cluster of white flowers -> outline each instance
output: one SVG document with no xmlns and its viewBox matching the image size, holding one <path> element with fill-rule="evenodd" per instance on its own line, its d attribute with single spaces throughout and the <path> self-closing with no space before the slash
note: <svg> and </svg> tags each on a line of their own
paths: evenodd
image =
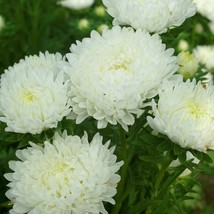
<svg viewBox="0 0 214 214">
<path fill-rule="evenodd" d="M 157 90 L 163 79 L 168 78 L 174 74 L 178 68 L 176 64 L 176 57 L 172 57 L 173 49 L 165 50 L 165 46 L 161 41 L 158 35 L 151 36 L 147 33 L 140 30 L 135 31 L 130 28 L 121 28 L 117 26 L 112 29 L 104 31 L 102 35 L 94 31 L 91 34 L 91 38 L 84 39 L 83 41 L 71 46 L 71 53 L 67 55 L 70 66 L 67 71 L 70 75 L 71 83 L 70 93 L 69 94 L 73 110 L 71 114 L 71 118 L 76 118 L 77 125 L 90 116 L 94 117 L 98 122 L 98 128 L 103 128 L 107 126 L 107 123 L 115 124 L 120 123 L 126 131 L 128 126 L 133 124 L 135 120 L 132 114 L 141 115 L 142 111 L 143 103 L 147 98 L 151 98 L 157 94 Z"/>
<path fill-rule="evenodd" d="M 64 7 L 70 8 L 71 9 L 78 10 L 86 8 L 91 6 L 94 2 L 94 0 L 61 0 L 57 3 L 60 5 Z"/>
<path fill-rule="evenodd" d="M 197 85 L 195 81 L 191 82 L 189 81 L 183 82 L 181 77 L 177 79 L 172 81 L 166 81 L 162 88 L 159 92 L 159 99 L 157 105 L 153 99 L 152 106 L 153 111 L 154 115 L 154 118 L 150 117 L 147 118 L 150 126 L 157 132 L 167 135 L 173 142 L 178 144 L 184 148 L 189 148 L 204 152 L 205 152 L 209 149 L 214 149 L 214 110 L 214 86 L 209 84 L 206 88 L 199 82 Z"/>
<path fill-rule="evenodd" d="M 28 133 L 37 134 L 46 129 L 56 127 L 59 120 L 60 121 L 70 113 L 70 107 L 68 93 L 68 81 L 66 81 L 62 69 L 63 67 L 68 65 L 59 53 L 55 54 L 49 54 L 47 51 L 44 55 L 41 52 L 39 56 L 30 56 L 11 67 L 10 66 L 1 77 L 0 84 L 0 121 L 5 122 L 7 125 L 6 131 L 21 133 Z"/>
<path fill-rule="evenodd" d="M 148 117 L 148 123 L 157 132 L 165 134 L 174 142 L 181 146 L 205 152 L 209 149 L 214 149 L 214 85 L 204 88 L 202 84 L 188 81 L 184 83 L 180 78 L 172 80 L 174 73 L 178 70 L 177 57 L 173 56 L 174 49 L 167 49 L 158 34 L 149 35 L 150 32 L 163 33 L 169 28 L 181 25 L 185 20 L 195 14 L 196 8 L 192 0 L 103 0 L 108 12 L 114 18 L 113 25 L 128 25 L 132 27 L 125 27 L 115 26 L 111 29 L 100 29 L 101 33 L 92 30 L 90 38 L 86 38 L 72 45 L 68 54 L 63 58 L 61 54 L 40 53 L 40 55 L 27 57 L 5 71 L 0 80 L 0 121 L 7 123 L 6 131 L 21 133 L 38 134 L 47 129 L 57 127 L 58 122 L 65 117 L 75 119 L 77 125 L 89 117 L 96 119 L 98 128 L 105 128 L 109 123 L 113 125 L 119 124 L 128 132 L 128 125 L 133 125 L 136 117 L 141 116 L 145 106 L 151 105 L 147 101 L 159 94 L 159 100 L 157 104 L 152 100 L 152 107 L 153 117 Z M 121 177 L 115 173 L 123 166 L 123 161 L 117 162 L 114 153 L 114 146 L 109 149 L 110 141 L 103 145 L 101 136 L 97 133 L 89 143 L 86 132 L 82 138 L 75 136 L 68 136 L 65 131 L 62 135 L 56 133 L 52 141 L 46 140 L 43 147 L 30 142 L 31 147 L 17 151 L 16 155 L 21 161 L 10 161 L 10 169 L 15 172 L 5 174 L 6 179 L 10 181 L 7 196 L 14 204 L 11 214 L 37 213 L 54 214 L 62 213 L 85 214 L 107 214 L 103 202 L 115 203 L 113 196 L 117 193 L 116 188 Z M 92 5 L 95 0 L 60 0 L 60 5 L 74 9 L 82 9 Z M 179 56 L 181 66 L 190 74 L 196 70 L 198 65 L 187 53 Z M 211 68 L 211 60 L 207 62 L 200 59 L 197 47 L 195 54 L 200 62 Z M 82 19 L 79 28 L 88 27 L 87 19 Z M 103 8 L 99 8 L 97 14 L 104 15 Z"/>
<path fill-rule="evenodd" d="M 145 1 L 137 0 L 103 0 L 104 5 L 107 7 L 107 12 L 114 18 L 113 25 L 129 25 L 136 29 L 143 29 L 149 32 L 153 32 L 162 33 L 167 31 L 167 28 L 175 26 L 179 26 L 188 18 L 194 15 L 196 11 L 195 4 L 190 0 L 143 0 Z"/>
<path fill-rule="evenodd" d="M 16 214 L 30 213 L 43 214 L 69 214 L 67 213 L 80 214 L 90 213 L 99 214 L 97 213 L 107 214 L 102 202 L 108 202 L 114 204 L 115 202 L 112 198 L 116 193 L 116 188 L 117 184 L 120 180 L 120 176 L 115 174 L 123 164 L 124 161 L 116 162 L 116 157 L 113 153 L 114 147 L 108 149 L 110 142 L 107 142 L 104 146 L 102 143 L 102 137 L 97 133 L 89 144 L 86 132 L 82 138 L 75 136 L 69 136 L 65 133 L 62 136 L 56 133 L 52 144 L 47 140 L 43 147 L 30 143 L 32 147 L 22 150 L 18 150 L 16 154 L 20 161 L 13 161 L 9 162 L 9 166 L 15 172 L 4 175 L 10 181 L 9 185 L 10 189 L 6 194 L 9 199 L 14 203 L 11 213 Z"/>
</svg>

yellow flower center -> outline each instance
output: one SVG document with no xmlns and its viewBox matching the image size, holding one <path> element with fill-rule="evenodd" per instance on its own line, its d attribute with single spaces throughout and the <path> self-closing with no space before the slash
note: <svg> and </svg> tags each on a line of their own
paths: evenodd
<svg viewBox="0 0 214 214">
<path fill-rule="evenodd" d="M 56 176 L 54 175 L 58 175 L 62 173 L 63 173 L 67 166 L 65 163 L 59 163 L 55 165 L 54 168 L 50 169 L 49 173 L 51 173 L 49 174 Z"/>
<path fill-rule="evenodd" d="M 34 93 L 30 91 L 25 91 L 22 96 L 21 99 L 22 99 L 24 103 L 32 103 L 36 98 L 36 97 L 35 93 Z"/>
<path fill-rule="evenodd" d="M 207 115 L 206 110 L 195 103 L 190 103 L 188 106 L 191 114 L 194 115 L 195 115 L 196 118 L 203 117 Z"/>
<path fill-rule="evenodd" d="M 123 70 L 127 71 L 130 63 L 130 61 L 126 59 L 122 60 L 119 60 L 111 66 L 111 69 L 116 70 Z"/>
</svg>

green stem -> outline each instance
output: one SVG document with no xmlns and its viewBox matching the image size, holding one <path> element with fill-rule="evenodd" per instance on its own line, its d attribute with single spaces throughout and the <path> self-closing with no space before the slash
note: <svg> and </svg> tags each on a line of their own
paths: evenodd
<svg viewBox="0 0 214 214">
<path fill-rule="evenodd" d="M 159 173 L 155 183 L 154 188 L 153 198 L 156 197 L 157 197 L 158 193 L 159 186 L 162 180 L 167 169 L 171 163 L 171 159 L 170 159 L 166 160 L 166 161 L 162 167 Z"/>
<path fill-rule="evenodd" d="M 155 182 L 153 191 L 151 197 L 151 199 L 157 198 L 159 189 L 159 187 L 166 172 L 168 168 L 172 161 L 169 157 L 168 158 L 166 154 L 167 161 L 166 159 L 166 161 L 162 166 L 160 171 L 159 172 L 157 176 L 157 178 Z M 150 214 L 152 213 L 151 206 L 149 206 L 146 210 L 145 214 Z"/>
<path fill-rule="evenodd" d="M 127 142 L 125 133 L 123 129 L 121 127 L 120 131 L 121 141 L 121 151 L 122 155 L 121 155 L 124 162 L 124 164 L 121 169 L 121 180 L 118 186 L 118 190 L 116 195 L 115 198 L 116 204 L 113 209 L 112 212 L 112 214 L 118 214 L 120 210 L 122 203 L 122 202 L 124 198 L 123 196 L 125 184 L 128 170 L 129 163 L 128 159 L 127 146 Z"/>
</svg>

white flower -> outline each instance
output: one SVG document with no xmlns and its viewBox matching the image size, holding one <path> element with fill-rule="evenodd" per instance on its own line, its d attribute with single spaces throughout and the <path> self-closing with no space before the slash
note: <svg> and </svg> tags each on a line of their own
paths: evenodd
<svg viewBox="0 0 214 214">
<path fill-rule="evenodd" d="M 203 16 L 209 19 L 209 20 L 214 21 L 214 1 L 212 0 L 194 0 L 194 3 L 195 1 L 197 7 L 197 11 Z"/>
<path fill-rule="evenodd" d="M 178 63 L 180 66 L 179 70 L 177 71 L 180 73 L 184 76 L 185 79 L 187 79 L 191 77 L 197 72 L 199 65 L 199 63 L 197 59 L 194 55 L 189 53 L 190 52 L 181 52 L 178 56 Z"/>
<path fill-rule="evenodd" d="M 198 164 L 200 162 L 197 158 L 193 156 L 191 152 L 187 151 L 186 153 L 187 161 L 191 159 L 193 159 L 193 160 L 192 162 L 196 164 Z M 173 161 L 170 165 L 170 167 L 176 167 L 182 164 L 180 163 L 179 159 L 177 159 Z M 191 171 L 189 169 L 185 169 L 181 175 L 178 177 L 183 177 L 187 176 L 191 174 Z"/>
<path fill-rule="evenodd" d="M 141 31 L 140 29 L 135 32 L 132 28 L 121 28 L 117 26 L 110 30 L 104 30 L 102 36 L 97 32 L 93 31 L 90 38 L 86 38 L 81 42 L 77 41 L 77 45 L 71 45 L 71 53 L 66 55 L 70 64 L 70 70 L 66 71 L 71 75 L 71 86 L 70 91 L 71 103 L 73 110 L 71 117 L 75 119 L 77 124 L 81 123 L 85 119 L 90 116 L 94 117 L 98 122 L 98 128 L 104 128 L 109 123 L 115 125 L 118 121 L 126 131 L 128 125 L 132 125 L 136 118 L 131 114 L 142 115 L 143 101 L 156 95 L 157 90 L 163 79 L 168 78 L 177 70 L 176 57 L 172 56 L 174 49 L 165 50 L 165 46 L 161 41 L 158 35 L 151 36 L 147 33 Z"/>
<path fill-rule="evenodd" d="M 5 24 L 4 18 L 0 15 L 0 31 L 4 28 Z"/>
<path fill-rule="evenodd" d="M 214 46 L 210 46 L 206 45 L 208 46 L 204 45 L 206 46 L 197 46 L 194 50 L 193 52 L 198 60 L 199 60 L 200 63 L 205 65 L 208 69 L 213 69 L 214 67 Z"/>
<path fill-rule="evenodd" d="M 68 66 L 64 59 L 63 60 L 61 54 L 57 53 L 56 55 L 47 52 L 43 55 L 41 52 L 39 56 L 30 56 L 11 67 L 9 67 L 1 77 L 0 88 L 0 121 L 5 122 L 7 125 L 6 131 L 22 133 L 29 133 L 36 134 L 41 132 L 46 129 L 56 127 L 58 122 L 62 120 L 62 118 L 70 113 L 69 104 L 69 100 L 67 94 L 68 84 L 65 82 L 62 70 L 63 66 Z"/>
<path fill-rule="evenodd" d="M 62 137 L 56 133 L 52 144 L 47 141 L 44 144 L 44 148 L 30 142 L 32 147 L 22 150 L 18 150 L 16 154 L 20 161 L 9 161 L 9 167 L 15 172 L 5 174 L 6 179 L 11 181 L 8 185 L 10 188 L 6 195 L 14 204 L 13 208 L 9 213 L 18 214 L 30 213 L 39 214 L 92 214 L 107 213 L 102 202 L 116 203 L 112 197 L 116 194 L 116 189 L 117 185 L 120 180 L 120 176 L 115 174 L 123 164 L 124 161 L 116 162 L 117 157 L 113 154 L 115 147 L 108 149 L 110 142 L 108 141 L 104 146 L 102 143 L 102 137 L 97 133 L 89 144 L 86 132 L 82 138 L 75 136 L 69 136 L 64 132 Z"/>
<path fill-rule="evenodd" d="M 136 29 L 141 28 L 139 29 L 144 29 L 150 32 L 162 33 L 167 31 L 167 28 L 175 26 L 179 26 L 188 18 L 192 16 L 196 13 L 196 9 L 195 4 L 192 3 L 192 0 L 133 0 L 103 0 L 104 5 L 107 7 L 107 12 L 114 18 L 113 25 L 129 25 Z"/>
<path fill-rule="evenodd" d="M 76 10 L 78 10 L 86 8 L 91 6 L 94 2 L 94 0 L 62 0 L 57 3 L 61 5 L 61 6 Z"/>
<path fill-rule="evenodd" d="M 157 104 L 153 101 L 152 103 L 152 107 L 154 114 L 154 118 L 150 117 L 147 118 L 150 126 L 156 131 L 166 135 L 175 143 L 179 144 L 182 148 L 189 148 L 205 152 L 209 149 L 214 149 L 214 110 L 214 86 L 209 85 L 205 88 L 201 83 L 196 84 L 195 80 L 192 82 L 188 81 L 184 83 L 180 79 L 176 81 L 165 81 L 165 84 L 163 88 L 159 93 L 159 100 Z"/>
</svg>

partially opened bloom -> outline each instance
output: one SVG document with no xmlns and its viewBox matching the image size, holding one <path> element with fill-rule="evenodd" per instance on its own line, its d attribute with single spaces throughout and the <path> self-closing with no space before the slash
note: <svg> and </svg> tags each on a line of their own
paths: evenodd
<svg viewBox="0 0 214 214">
<path fill-rule="evenodd" d="M 142 111 L 143 103 L 147 98 L 151 98 L 157 94 L 157 90 L 163 79 L 169 78 L 177 70 L 176 57 L 172 56 L 174 50 L 170 49 L 166 50 L 158 35 L 151 36 L 147 33 L 140 30 L 135 31 L 130 28 L 121 28 L 117 26 L 110 30 L 104 30 L 102 36 L 97 32 L 93 31 L 90 38 L 83 39 L 83 41 L 71 46 L 71 52 L 67 56 L 70 66 L 67 72 L 70 74 L 71 82 L 70 94 L 72 110 L 71 117 L 75 119 L 77 123 L 80 123 L 88 117 L 93 116 L 98 122 L 98 128 L 104 128 L 109 123 L 114 125 L 120 123 L 127 131 L 127 126 L 133 124 L 136 118 L 131 114 L 141 115 Z"/>
<path fill-rule="evenodd" d="M 188 81 L 183 83 L 180 79 L 176 81 L 165 81 L 165 84 L 162 90 L 159 91 L 159 100 L 157 104 L 153 101 L 152 110 L 153 108 L 154 118 L 148 116 L 148 122 L 151 127 L 157 132 L 167 135 L 173 142 L 179 145 L 184 148 L 189 148 L 205 152 L 209 149 L 214 149 L 214 104 L 214 86 L 209 84 L 206 88 L 199 82 L 197 85 L 195 81 L 192 82 Z"/>
<path fill-rule="evenodd" d="M 91 6 L 94 2 L 94 0 L 61 0 L 57 3 L 59 4 L 64 7 L 65 7 L 76 10 L 83 9 Z"/>
<path fill-rule="evenodd" d="M 9 161 L 9 167 L 15 172 L 5 174 L 6 179 L 10 181 L 8 185 L 10 188 L 6 195 L 14 204 L 13 208 L 9 213 L 18 214 L 30 213 L 41 214 L 84 214 L 88 213 L 93 214 L 107 214 L 102 202 L 116 203 L 112 197 L 116 194 L 116 187 L 121 178 L 116 173 L 123 164 L 124 161 L 116 162 L 117 157 L 113 154 L 114 147 L 108 149 L 110 142 L 102 145 L 102 137 L 97 133 L 89 144 L 87 134 L 81 138 L 77 136 L 69 136 L 64 132 L 62 136 L 56 133 L 52 144 L 46 140 L 43 147 L 30 143 L 32 147 L 22 150 L 18 150 L 16 154 L 20 161 Z"/>
<path fill-rule="evenodd" d="M 49 54 L 47 51 L 44 55 L 41 52 L 39 56 L 30 56 L 11 67 L 9 67 L 1 77 L 0 84 L 0 121 L 7 123 L 6 131 L 22 133 L 28 133 L 37 134 L 46 129 L 56 127 L 58 122 L 62 120 L 62 118 L 70 113 L 69 104 L 69 99 L 67 95 L 68 84 L 63 73 L 62 69 L 64 66 L 68 66 L 67 64 L 60 54 Z"/>
<path fill-rule="evenodd" d="M 204 65 L 209 69 L 213 69 L 214 67 L 214 46 L 202 45 L 200 45 L 196 47 L 193 52 L 198 60 L 199 60 L 200 63 Z"/>
<path fill-rule="evenodd" d="M 107 7 L 107 12 L 114 18 L 113 25 L 129 25 L 136 29 L 141 28 L 139 29 L 144 29 L 150 32 L 162 33 L 167 31 L 167 28 L 175 26 L 179 26 L 188 18 L 192 16 L 196 13 L 196 8 L 194 3 L 190 0 L 131 0 L 103 0 L 104 5 Z"/>
<path fill-rule="evenodd" d="M 184 76 L 184 79 L 187 79 L 194 76 L 196 73 L 198 69 L 199 65 L 198 59 L 194 55 L 189 52 L 185 51 L 182 51 L 178 56 L 178 63 L 180 67 L 179 68 L 178 72 Z"/>
</svg>

